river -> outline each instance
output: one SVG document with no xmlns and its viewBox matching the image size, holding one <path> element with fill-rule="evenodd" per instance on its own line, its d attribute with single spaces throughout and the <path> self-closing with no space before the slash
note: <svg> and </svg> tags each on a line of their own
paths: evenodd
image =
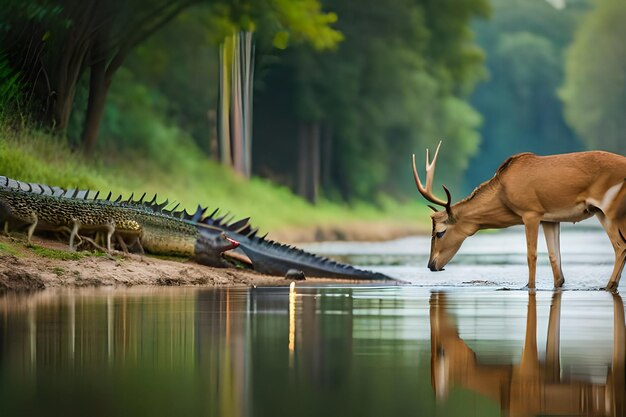
<svg viewBox="0 0 626 417">
<path fill-rule="evenodd" d="M 307 249 L 337 257 L 402 279 L 410 285 L 314 285 L 300 282 L 291 288 L 212 289 L 194 288 L 65 289 L 27 294 L 6 294 L 0 298 L 0 416 L 323 416 L 439 416 L 624 415 L 626 335 L 622 297 L 596 289 L 605 285 L 612 267 L 612 250 L 602 230 L 584 225 L 562 231 L 563 260 L 566 285 L 563 291 L 552 291 L 552 280 L 543 245 L 541 250 L 537 292 L 525 291 L 526 278 L 524 234 L 518 229 L 472 236 L 446 270 L 435 274 L 425 269 L 429 240 L 420 236 L 383 243 L 328 243 L 308 245 Z"/>
</svg>

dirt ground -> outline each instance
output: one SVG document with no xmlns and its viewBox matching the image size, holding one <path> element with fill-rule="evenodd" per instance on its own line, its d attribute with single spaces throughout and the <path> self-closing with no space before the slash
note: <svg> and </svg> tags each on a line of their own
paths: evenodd
<svg viewBox="0 0 626 417">
<path fill-rule="evenodd" d="M 291 281 L 282 277 L 263 275 L 250 270 L 230 268 L 211 268 L 188 261 L 130 254 L 124 255 L 107 256 L 103 254 L 75 253 L 69 252 L 65 243 L 34 236 L 31 246 L 26 244 L 24 235 L 17 234 L 12 237 L 0 235 L 0 292 L 9 291 L 30 291 L 48 288 L 71 287 L 124 286 L 148 285 L 169 286 L 199 286 L 214 287 L 237 286 L 268 286 L 289 285 Z M 423 230 L 395 228 L 383 225 L 367 226 L 354 224 L 343 228 L 335 227 L 285 230 L 271 235 L 272 239 L 288 243 L 322 240 L 383 240 L 423 232 Z M 307 278 L 307 282 L 351 282 L 346 280 L 311 278 Z"/>
</svg>

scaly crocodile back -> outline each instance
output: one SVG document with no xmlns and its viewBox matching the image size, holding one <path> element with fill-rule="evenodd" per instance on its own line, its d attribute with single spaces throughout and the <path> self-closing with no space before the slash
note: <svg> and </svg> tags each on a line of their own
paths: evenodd
<svg viewBox="0 0 626 417">
<path fill-rule="evenodd" d="M 11 220 L 26 224 L 36 224 L 37 230 L 68 230 L 78 225 L 80 231 L 104 232 L 111 229 L 119 236 L 140 238 L 142 246 L 147 250 L 154 253 L 193 256 L 195 243 L 199 232 L 195 226 L 159 210 L 160 206 L 155 204 L 151 206 L 131 200 L 122 201 L 120 196 L 115 200 L 110 200 L 111 194 L 105 199 L 89 198 L 89 191 L 69 190 L 37 184 L 30 184 L 0 177 L 0 211 Z"/>
<path fill-rule="evenodd" d="M 207 209 L 199 206 L 193 214 L 183 210 L 177 211 L 177 206 L 168 210 L 169 200 L 157 204 L 157 195 L 150 201 L 144 201 L 145 192 L 139 200 L 133 200 L 133 196 L 123 202 L 119 196 L 115 201 L 111 201 L 111 193 L 104 199 L 97 199 L 98 194 L 91 198 L 92 191 L 85 190 L 65 189 L 38 184 L 21 182 L 0 176 L 0 187 L 9 188 L 20 192 L 55 198 L 65 204 L 68 197 L 75 203 L 83 202 L 75 206 L 88 209 L 96 207 L 111 208 L 116 212 L 121 212 L 134 219 L 142 227 L 144 239 L 148 229 L 154 241 L 148 241 L 145 248 L 158 254 L 170 250 L 171 242 L 176 240 L 179 229 L 184 229 L 187 234 L 192 233 L 197 242 L 214 239 L 216 233 L 223 233 L 240 243 L 242 251 L 250 258 L 254 270 L 264 274 L 284 276 L 291 269 L 301 270 L 306 276 L 319 277 L 370 280 L 391 280 L 392 278 L 380 273 L 364 270 L 304 251 L 298 248 L 282 244 L 257 236 L 258 229 L 250 225 L 248 217 L 232 222 L 234 216 L 220 215 L 218 208 L 206 216 Z M 201 254 L 197 252 L 208 249 L 195 245 L 196 258 L 216 256 L 209 253 Z"/>
<path fill-rule="evenodd" d="M 381 273 L 361 269 L 310 253 L 296 247 L 283 244 L 268 239 L 264 236 L 257 236 L 258 230 L 249 224 L 249 217 L 236 222 L 222 221 L 226 216 L 215 218 L 217 210 L 205 217 L 201 215 L 207 210 L 198 207 L 195 215 L 188 218 L 190 220 L 205 224 L 223 228 L 228 235 L 240 243 L 239 248 L 249 257 L 252 262 L 254 270 L 265 274 L 285 276 L 290 269 L 301 270 L 306 276 L 317 277 L 370 280 L 391 280 L 393 279 Z"/>
</svg>

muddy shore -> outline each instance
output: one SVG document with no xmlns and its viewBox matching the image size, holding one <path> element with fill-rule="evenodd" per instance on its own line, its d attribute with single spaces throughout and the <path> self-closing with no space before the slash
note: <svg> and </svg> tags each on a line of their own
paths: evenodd
<svg viewBox="0 0 626 417">
<path fill-rule="evenodd" d="M 177 259 L 163 259 L 151 256 L 142 256 L 133 254 L 106 256 L 101 253 L 69 252 L 65 243 L 34 236 L 31 246 L 26 244 L 24 235 L 17 234 L 11 237 L 0 235 L 0 292 L 41 290 L 45 288 L 119 286 L 127 287 L 142 285 L 171 286 L 197 286 L 214 287 L 237 286 L 272 286 L 289 285 L 291 281 L 280 277 L 263 275 L 250 270 L 229 268 L 213 268 L 200 265 L 193 262 Z M 286 243 L 309 242 L 319 240 L 384 240 L 424 232 L 416 228 L 403 228 L 386 225 L 362 225 L 354 224 L 347 227 L 324 227 L 284 230 L 272 234 L 272 238 Z M 346 280 L 307 278 L 307 282 L 355 282 Z"/>
</svg>

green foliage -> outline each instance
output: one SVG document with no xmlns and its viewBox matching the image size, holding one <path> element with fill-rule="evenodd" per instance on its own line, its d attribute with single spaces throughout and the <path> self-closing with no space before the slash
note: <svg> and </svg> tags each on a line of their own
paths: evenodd
<svg viewBox="0 0 626 417">
<path fill-rule="evenodd" d="M 0 253 L 3 253 L 18 257 L 22 254 L 21 253 L 19 249 L 13 244 L 8 242 L 0 242 Z"/>
<path fill-rule="evenodd" d="M 326 13 L 322 12 L 319 0 L 270 0 L 269 3 L 271 8 L 276 11 L 276 18 L 280 26 L 285 29 L 277 31 L 274 37 L 274 46 L 284 49 L 287 45 L 289 39 L 292 35 L 296 40 L 306 41 L 312 44 L 315 49 L 321 50 L 335 47 L 339 42 L 343 40 L 343 35 L 338 31 L 329 26 L 337 22 L 337 14 L 333 13 Z"/>
<path fill-rule="evenodd" d="M 133 156 L 116 158 L 99 164 L 83 159 L 81 155 L 71 151 L 63 142 L 49 135 L 36 131 L 25 131 L 15 132 L 0 128 L 0 174 L 26 181 L 43 183 L 65 187 L 89 189 L 100 191 L 106 195 L 109 191 L 126 196 L 144 191 L 150 194 L 157 193 L 160 199 L 180 202 L 182 207 L 193 212 L 199 203 L 213 209 L 219 207 L 224 213 L 229 211 L 240 217 L 251 216 L 254 224 L 266 231 L 297 226 L 344 224 L 348 222 L 372 220 L 385 220 L 414 224 L 428 220 L 424 207 L 417 204 L 399 204 L 394 200 L 383 199 L 378 208 L 364 202 L 348 207 L 322 200 L 316 207 L 296 196 L 288 189 L 257 177 L 248 181 L 219 165 L 206 159 L 191 142 L 181 144 L 178 152 L 185 155 L 184 162 L 168 160 L 164 166 L 157 165 L 154 160 Z"/>
<path fill-rule="evenodd" d="M 255 141 L 255 169 L 276 178 L 293 177 L 298 168 L 297 138 L 301 124 L 318 124 L 326 139 L 322 170 L 328 172 L 329 183 L 323 184 L 326 195 L 340 195 L 346 199 L 364 199 L 375 202 L 382 193 L 392 193 L 397 196 L 414 192 L 410 170 L 410 155 L 444 138 L 446 143 L 441 164 L 445 166 L 438 174 L 438 179 L 453 187 L 459 183 L 468 159 L 476 151 L 479 138 L 476 132 L 481 118 L 466 102 L 466 95 L 483 74 L 482 54 L 472 41 L 473 36 L 468 27 L 471 17 L 488 15 L 488 1 L 479 0 L 462 2 L 393 0 L 385 2 L 370 0 L 355 3 L 347 0 L 329 0 L 323 4 L 339 16 L 337 27 L 346 38 L 334 51 L 322 53 L 305 46 L 296 47 L 277 56 L 278 65 L 264 67 L 263 91 L 256 96 Z M 261 60 L 271 52 L 260 50 Z"/>
<path fill-rule="evenodd" d="M 53 1 L 47 0 L 4 0 L 0 9 L 0 33 L 11 33 L 11 30 L 16 28 L 18 24 L 26 21 L 39 22 L 43 22 L 58 18 L 63 10 L 62 6 Z M 65 24 L 69 24 L 66 20 Z"/>
<path fill-rule="evenodd" d="M 34 115 L 41 115 L 42 110 L 50 100 L 49 68 L 44 65 L 47 45 L 54 42 L 58 34 L 69 26 L 70 22 L 62 16 L 63 7 L 55 0 L 3 0 L 0 12 L 0 115 L 6 121 L 18 124 L 26 121 L 37 123 L 42 122 Z M 46 94 L 41 98 L 37 93 L 40 86 L 46 86 Z"/>
<path fill-rule="evenodd" d="M 46 248 L 36 245 L 31 245 L 31 249 L 39 256 L 48 258 L 52 259 L 63 260 L 78 260 L 91 255 L 93 254 L 89 252 L 70 252 L 66 250 L 61 250 Z"/>
<path fill-rule="evenodd" d="M 565 122 L 561 103 L 557 96 L 557 90 L 563 79 L 563 67 L 562 52 L 572 36 L 582 5 L 569 4 L 564 10 L 556 10 L 544 0 L 493 0 L 494 9 L 493 20 L 476 24 L 478 42 L 487 52 L 487 65 L 490 75 L 488 82 L 479 85 L 471 100 L 483 117 L 484 123 L 480 131 L 482 138 L 479 153 L 470 161 L 466 179 L 466 188 L 470 189 L 492 176 L 500 163 L 507 157 L 516 153 L 528 151 L 545 154 L 575 151 L 582 148 L 579 140 Z"/>
<path fill-rule="evenodd" d="M 116 103 L 109 103 L 106 117 L 113 117 L 111 107 L 118 106 L 126 87 L 131 88 L 136 96 L 139 92 L 129 84 L 140 83 L 145 91 L 142 105 L 156 105 L 154 118 L 160 118 L 161 122 L 179 126 L 192 137 L 197 146 L 206 153 L 210 153 L 210 137 L 215 134 L 215 121 L 210 119 L 210 114 L 215 114 L 218 90 L 218 45 L 223 36 L 223 32 L 232 33 L 226 18 L 220 18 L 212 8 L 198 6 L 182 13 L 173 21 L 142 44 L 130 55 L 125 66 L 113 82 L 112 88 Z M 107 129 L 106 125 L 109 119 L 105 119 L 103 128 Z M 126 113 L 122 110 L 119 116 L 124 117 Z M 104 136 L 111 134 L 106 132 Z"/>
<path fill-rule="evenodd" d="M 65 269 L 57 266 L 53 267 L 52 266 L 51 270 L 54 274 L 60 277 L 61 276 L 65 275 L 66 272 Z"/>
<path fill-rule="evenodd" d="M 626 37 L 626 4 L 620 0 L 602 0 L 596 2 L 594 8 L 586 17 L 578 29 L 574 40 L 567 53 L 565 84 L 560 92 L 565 105 L 567 120 L 580 135 L 588 147 L 607 150 L 626 154 L 626 142 L 623 137 L 626 130 L 626 119 L 623 114 L 626 107 Z"/>
<path fill-rule="evenodd" d="M 44 33 L 33 33 L 33 25 L 40 24 L 46 24 L 56 28 L 58 24 L 68 24 L 60 16 L 63 8 L 51 1 L 27 0 L 3 0 L 0 10 L 0 120 L 5 123 L 10 123 L 18 125 L 31 120 L 30 115 L 41 103 L 32 97 L 32 89 L 28 84 L 35 73 L 42 79 L 46 76 L 40 65 L 42 50 L 34 45 L 39 42 L 44 43 L 51 37 L 50 32 Z M 23 47 L 19 60 L 15 59 L 16 51 L 11 49 L 17 45 Z M 31 44 L 20 45 L 25 39 L 31 40 Z M 41 39 L 32 42 L 32 37 L 40 35 Z"/>
<path fill-rule="evenodd" d="M 87 164 L 80 155 L 70 151 L 62 139 L 42 133 L 38 131 L 24 130 L 13 131 L 7 128 L 4 124 L 0 124 L 0 172 L 5 176 L 21 179 L 28 181 L 55 184 L 62 184 L 67 187 L 96 189 L 105 188 L 106 183 L 92 164 Z"/>
<path fill-rule="evenodd" d="M 527 32 L 516 32 L 503 34 L 496 48 L 495 54 L 505 67 L 509 69 L 508 80 L 510 87 L 519 99 L 526 103 L 534 99 L 539 103 L 547 97 L 535 96 L 548 93 L 548 97 L 554 95 L 552 90 L 545 91 L 543 87 L 555 85 L 560 79 L 560 61 L 555 47 L 551 41 L 545 37 Z"/>
<path fill-rule="evenodd" d="M 93 151 L 106 98 L 111 80 L 131 51 L 186 10 L 196 5 L 196 10 L 186 15 L 188 26 L 181 20 L 182 36 L 172 36 L 167 44 L 175 50 L 182 45 L 195 45 L 193 38 L 185 35 L 204 35 L 202 47 L 210 40 L 214 45 L 239 28 L 250 30 L 262 25 L 267 33 L 276 33 L 312 44 L 319 49 L 331 48 L 341 40 L 341 34 L 331 27 L 337 17 L 331 13 L 322 12 L 318 0 L 245 0 L 241 1 L 219 0 L 214 2 L 178 0 L 89 0 L 78 2 L 71 0 L 7 0 L 0 11 L 0 51 L 10 57 L 9 66 L 20 75 L 33 105 L 30 110 L 35 123 L 64 135 L 69 132 L 74 143 L 79 141 L 87 154 Z M 192 135 L 197 138 L 201 136 L 199 126 L 207 119 L 193 112 Z M 182 120 L 186 111 L 172 106 L 171 111 Z M 196 106 L 202 114 L 206 115 L 207 107 Z M 207 20 L 193 19 L 195 11 Z M 189 77 L 183 66 L 177 73 Z M 190 48 L 180 48 L 188 57 Z M 193 59 L 186 59 L 186 64 L 193 63 Z M 173 52 L 174 58 L 183 55 Z"/>
<path fill-rule="evenodd" d="M 109 98 L 101 133 L 101 140 L 99 144 L 102 150 L 116 150 L 115 158 L 126 159 L 131 155 L 153 160 L 156 166 L 173 168 L 186 164 L 187 151 L 192 141 L 188 134 L 182 131 L 168 119 L 166 112 L 167 107 L 165 98 L 161 96 L 157 90 L 150 89 L 136 80 L 131 72 L 123 68 L 119 72 L 109 94 Z"/>
<path fill-rule="evenodd" d="M 22 87 L 23 89 L 19 73 L 15 71 L 11 68 L 4 55 L 0 54 L 0 120 L 6 120 L 20 113 L 20 109 L 23 98 Z"/>
</svg>

